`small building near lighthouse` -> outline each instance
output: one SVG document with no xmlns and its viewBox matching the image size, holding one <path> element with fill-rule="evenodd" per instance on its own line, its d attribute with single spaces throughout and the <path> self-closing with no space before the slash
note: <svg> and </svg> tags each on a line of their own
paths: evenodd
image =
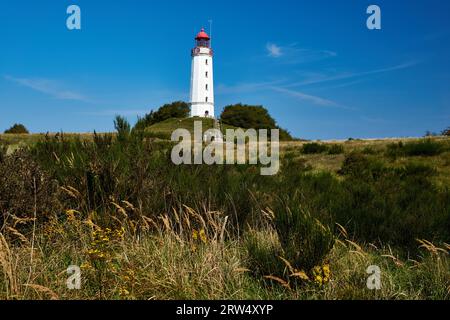
<svg viewBox="0 0 450 320">
<path fill-rule="evenodd" d="M 215 117 L 214 108 L 214 93 L 213 70 L 213 51 L 211 47 L 211 39 L 204 29 L 202 28 L 195 38 L 196 45 L 191 52 L 192 59 L 191 70 L 190 102 L 191 110 L 191 117 L 204 117 L 213 118 Z"/>
</svg>

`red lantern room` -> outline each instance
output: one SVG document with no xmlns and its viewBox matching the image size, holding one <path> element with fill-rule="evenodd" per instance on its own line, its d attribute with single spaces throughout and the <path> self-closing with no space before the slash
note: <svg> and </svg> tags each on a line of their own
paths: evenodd
<svg viewBox="0 0 450 320">
<path fill-rule="evenodd" d="M 210 48 L 210 38 L 208 34 L 204 31 L 204 28 L 202 28 L 200 32 L 197 35 L 195 39 L 196 41 L 196 46 L 199 47 L 205 47 Z"/>
</svg>

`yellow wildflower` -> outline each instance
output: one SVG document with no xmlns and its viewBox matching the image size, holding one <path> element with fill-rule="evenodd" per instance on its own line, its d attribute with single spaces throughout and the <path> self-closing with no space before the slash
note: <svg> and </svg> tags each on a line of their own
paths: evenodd
<svg viewBox="0 0 450 320">
<path fill-rule="evenodd" d="M 326 264 L 322 266 L 317 266 L 313 268 L 312 272 L 314 277 L 314 282 L 320 285 L 323 285 L 329 282 L 331 274 L 330 267 L 328 264 Z"/>
<path fill-rule="evenodd" d="M 200 238 L 202 242 L 206 244 L 207 242 L 207 237 L 204 229 L 201 229 L 199 233 Z"/>
<path fill-rule="evenodd" d="M 192 235 L 193 240 L 197 240 L 198 238 L 198 232 L 195 228 L 194 230 L 193 228 Z"/>
<path fill-rule="evenodd" d="M 80 266 L 81 269 L 84 270 L 91 270 L 93 269 L 92 265 L 88 262 L 83 262 Z"/>
<path fill-rule="evenodd" d="M 125 288 L 120 288 L 119 291 L 119 295 L 122 296 L 126 296 L 130 294 L 130 292 Z"/>
</svg>

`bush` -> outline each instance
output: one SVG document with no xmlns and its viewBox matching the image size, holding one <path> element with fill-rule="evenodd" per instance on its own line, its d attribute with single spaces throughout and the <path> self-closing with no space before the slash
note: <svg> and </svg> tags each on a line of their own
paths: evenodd
<svg viewBox="0 0 450 320">
<path fill-rule="evenodd" d="M 326 257 L 330 252 L 334 244 L 334 237 L 332 232 L 328 226 L 324 226 L 318 219 L 301 207 L 299 200 L 298 193 L 291 197 L 287 197 L 283 200 L 277 200 L 275 207 L 275 211 L 272 221 L 274 231 L 270 228 L 264 232 L 251 231 L 247 234 L 245 244 L 247 250 L 248 260 L 248 267 L 258 275 L 263 276 L 272 275 L 281 278 L 287 279 L 293 271 L 289 268 L 311 274 L 314 267 L 322 265 Z"/>
<path fill-rule="evenodd" d="M 320 265 L 333 246 L 334 242 L 334 236 L 328 226 L 324 225 L 305 208 L 302 206 L 299 193 L 298 192 L 290 196 L 279 202 L 275 208 L 274 221 L 274 226 L 278 236 L 283 252 L 285 259 L 289 261 L 295 269 L 309 271 L 314 267 Z"/>
<path fill-rule="evenodd" d="M 122 142 L 124 142 L 128 139 L 131 132 L 131 127 L 129 123 L 125 118 L 117 115 L 114 121 L 114 126 L 117 132 L 117 139 Z"/>
<path fill-rule="evenodd" d="M 404 146 L 404 153 L 408 156 L 433 156 L 441 154 L 445 150 L 442 144 L 438 142 L 431 139 L 425 139 L 420 141 L 406 143 Z"/>
<path fill-rule="evenodd" d="M 367 179 L 368 178 L 372 179 L 381 175 L 384 169 L 384 163 L 380 160 L 376 158 L 367 156 L 361 153 L 353 152 L 348 155 L 345 158 L 341 168 L 338 172 L 339 174 L 349 176 L 347 177 L 360 178 Z"/>
<path fill-rule="evenodd" d="M 429 139 L 422 139 L 422 140 L 403 143 L 403 142 L 394 143 L 387 146 L 387 155 L 392 157 L 403 156 L 435 156 L 441 154 L 445 149 L 444 145 L 440 142 Z"/>
<path fill-rule="evenodd" d="M 326 152 L 328 149 L 327 145 L 323 144 L 315 143 L 307 143 L 303 145 L 301 149 L 301 153 L 306 154 L 317 154 Z"/>
<path fill-rule="evenodd" d="M 5 134 L 29 134 L 29 132 L 24 125 L 20 124 L 14 124 L 12 127 L 4 131 Z"/>
<path fill-rule="evenodd" d="M 450 189 L 440 189 L 433 184 L 431 179 L 436 172 L 434 168 L 424 164 L 411 162 L 401 167 L 390 167 L 381 160 L 354 153 L 346 157 L 340 173 L 346 178 L 339 185 L 338 191 L 328 192 L 330 196 L 326 201 L 329 205 L 328 210 L 335 221 L 346 227 L 349 233 L 361 241 L 390 244 L 401 249 L 405 252 L 417 252 L 417 247 L 416 239 L 428 239 L 432 241 L 450 241 L 450 235 L 448 229 L 450 222 Z"/>
<path fill-rule="evenodd" d="M 344 147 L 341 145 L 337 144 L 333 144 L 328 147 L 328 154 L 332 155 L 343 154 L 344 152 Z"/>
</svg>

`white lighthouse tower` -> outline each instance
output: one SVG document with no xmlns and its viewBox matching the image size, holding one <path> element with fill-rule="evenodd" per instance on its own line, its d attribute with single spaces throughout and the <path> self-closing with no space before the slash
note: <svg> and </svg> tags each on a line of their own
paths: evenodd
<svg viewBox="0 0 450 320">
<path fill-rule="evenodd" d="M 195 38 L 196 42 L 196 46 L 192 49 L 191 53 L 192 57 L 191 74 L 190 104 L 191 106 L 191 117 L 197 116 L 200 117 L 209 117 L 214 118 L 214 98 L 213 75 L 213 51 L 210 45 L 210 38 L 203 28 L 202 28 Z"/>
</svg>

